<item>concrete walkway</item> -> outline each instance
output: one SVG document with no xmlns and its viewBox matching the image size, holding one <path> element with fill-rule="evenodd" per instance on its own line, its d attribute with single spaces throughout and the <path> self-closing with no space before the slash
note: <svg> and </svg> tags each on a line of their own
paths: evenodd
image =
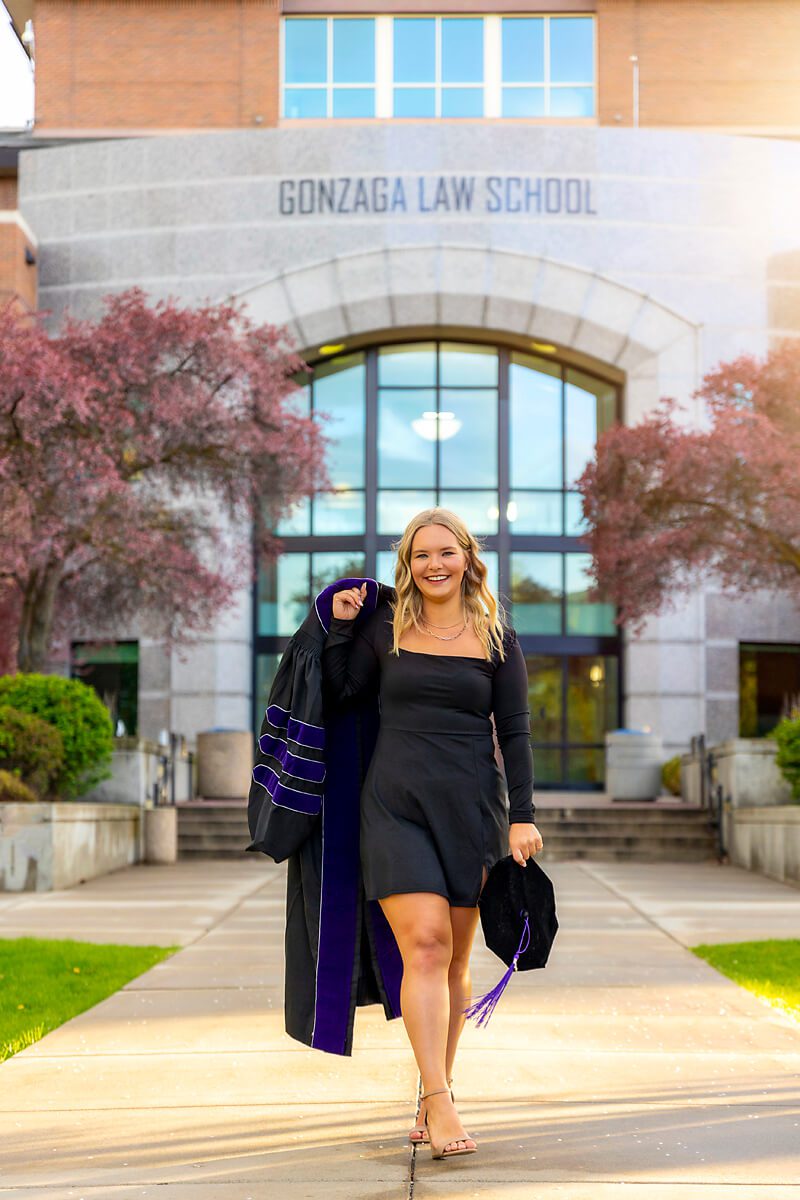
<svg viewBox="0 0 800 1200">
<path fill-rule="evenodd" d="M 477 1155 L 432 1162 L 429 1149 L 410 1151 L 405 1134 L 413 1122 L 417 1075 L 401 1020 L 387 1022 L 378 1006 L 358 1010 L 354 1056 L 345 1058 L 306 1049 L 283 1033 L 282 984 L 284 869 L 250 855 L 237 862 L 185 862 L 172 867 L 136 866 L 61 893 L 0 897 L 0 937 L 31 935 L 185 946 L 179 953 L 0 1066 L 0 1195 L 52 1200 L 323 1200 L 618 1200 L 800 1200 L 800 1024 L 771 1009 L 685 950 L 695 942 L 800 936 L 800 891 L 726 865 L 567 863 L 546 865 L 556 888 L 560 930 L 547 968 L 516 975 L 487 1028 L 466 1027 L 456 1061 L 454 1090 L 465 1125 L 480 1143 Z M 472 964 L 475 994 L 495 983 L 503 967 L 485 948 L 479 928 Z"/>
</svg>

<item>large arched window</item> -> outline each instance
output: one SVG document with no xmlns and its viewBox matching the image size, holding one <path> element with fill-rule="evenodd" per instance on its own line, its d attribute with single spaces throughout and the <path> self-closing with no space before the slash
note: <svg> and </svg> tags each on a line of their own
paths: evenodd
<svg viewBox="0 0 800 1200">
<path fill-rule="evenodd" d="M 324 432 L 335 441 L 328 459 L 335 492 L 308 497 L 276 531 L 285 539 L 286 553 L 259 573 L 255 609 L 254 721 L 260 723 L 267 691 L 286 641 L 305 616 L 313 595 L 334 579 L 361 572 L 392 584 L 394 556 L 390 546 L 416 511 L 437 503 L 457 511 L 483 543 L 492 586 L 510 613 L 528 663 L 536 787 L 587 789 L 603 787 L 604 732 L 620 723 L 620 644 L 611 606 L 587 601 L 589 557 L 579 540 L 582 526 L 580 498 L 573 485 L 592 453 L 597 436 L 620 416 L 617 385 L 551 358 L 478 343 L 428 340 L 382 346 L 340 355 L 319 363 L 296 403 L 305 411 L 329 413 Z"/>
</svg>

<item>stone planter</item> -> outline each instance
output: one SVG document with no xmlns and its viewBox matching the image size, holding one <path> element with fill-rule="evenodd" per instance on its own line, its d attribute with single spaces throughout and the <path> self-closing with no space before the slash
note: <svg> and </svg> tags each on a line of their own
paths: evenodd
<svg viewBox="0 0 800 1200">
<path fill-rule="evenodd" d="M 772 805 L 789 805 L 791 801 L 791 789 L 776 764 L 777 744 L 770 739 L 749 739 L 737 738 L 727 740 L 711 748 L 716 760 L 717 780 L 722 784 L 724 798 L 729 799 L 732 807 L 752 807 Z"/>
<path fill-rule="evenodd" d="M 734 864 L 784 882 L 800 883 L 800 805 L 763 805 L 748 807 L 736 807 L 726 804 L 723 813 L 725 843 L 730 859 Z"/>
<path fill-rule="evenodd" d="M 253 762 L 253 738 L 249 732 L 234 730 L 209 730 L 197 734 L 198 792 L 202 798 L 218 798 L 247 797 L 250 787 Z"/>
<path fill-rule="evenodd" d="M 663 759 L 663 744 L 660 735 L 638 730 L 616 730 L 605 733 L 606 759 L 606 777 L 605 790 L 612 800 L 655 800 L 662 792 L 661 770 Z"/>
<path fill-rule="evenodd" d="M 177 808 L 171 806 L 147 807 L 143 810 L 144 820 L 144 862 L 157 864 L 175 863 L 177 859 Z"/>
<path fill-rule="evenodd" d="M 160 775 L 160 761 L 166 750 L 159 743 L 147 739 L 134 737 L 115 738 L 111 766 L 111 777 L 96 786 L 83 798 L 93 802 L 134 804 L 140 806 L 152 800 L 154 787 Z M 192 798 L 194 791 L 188 763 L 185 759 L 177 759 L 175 766 L 175 798 L 178 803 Z"/>
<path fill-rule="evenodd" d="M 139 861 L 140 811 L 136 806 L 77 802 L 41 802 L 32 804 L 0 803 L 0 892 L 61 890 Z"/>
</svg>

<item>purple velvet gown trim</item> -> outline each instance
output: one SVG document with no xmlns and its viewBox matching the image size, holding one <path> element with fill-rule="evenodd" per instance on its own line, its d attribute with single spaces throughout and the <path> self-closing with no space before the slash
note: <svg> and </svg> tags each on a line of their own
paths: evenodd
<svg viewBox="0 0 800 1200">
<path fill-rule="evenodd" d="M 343 1055 L 352 1036 L 352 1018 L 360 968 L 361 912 L 370 923 L 376 963 L 393 1016 L 400 1017 L 400 985 L 402 977 L 402 961 L 396 941 L 378 901 L 364 901 L 360 861 L 360 795 L 362 778 L 373 752 L 378 726 L 377 702 L 374 698 L 335 714 L 326 725 L 326 778 L 322 808 L 322 876 L 314 1025 L 311 1045 L 316 1048 Z M 341 579 L 321 591 L 315 601 L 316 611 L 326 635 L 330 625 L 334 592 L 367 582 L 367 597 L 362 616 L 375 610 L 379 587 L 374 579 Z"/>
</svg>

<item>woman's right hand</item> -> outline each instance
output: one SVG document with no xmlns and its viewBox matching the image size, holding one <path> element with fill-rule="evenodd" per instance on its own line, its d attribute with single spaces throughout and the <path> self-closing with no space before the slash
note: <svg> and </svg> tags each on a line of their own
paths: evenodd
<svg viewBox="0 0 800 1200">
<path fill-rule="evenodd" d="M 332 605 L 333 616 L 340 619 L 351 620 L 355 618 L 362 607 L 366 596 L 366 581 L 361 586 L 343 590 L 334 594 Z"/>
</svg>

